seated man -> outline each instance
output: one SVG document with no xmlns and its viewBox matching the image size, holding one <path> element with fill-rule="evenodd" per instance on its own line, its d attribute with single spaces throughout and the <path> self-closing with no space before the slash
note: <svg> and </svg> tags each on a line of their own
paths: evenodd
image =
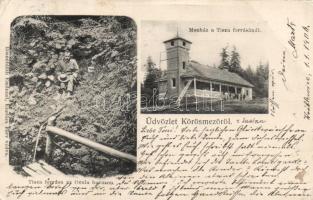
<svg viewBox="0 0 313 200">
<path fill-rule="evenodd" d="M 71 54 L 68 52 L 67 51 L 64 55 L 64 57 L 60 62 L 57 70 L 56 70 L 58 74 L 58 79 L 61 83 L 61 88 L 62 90 L 66 88 L 67 91 L 69 95 L 72 95 L 73 94 L 74 86 L 74 82 L 77 81 L 79 67 L 75 59 L 71 59 Z M 67 87 L 66 85 L 67 83 Z"/>
</svg>

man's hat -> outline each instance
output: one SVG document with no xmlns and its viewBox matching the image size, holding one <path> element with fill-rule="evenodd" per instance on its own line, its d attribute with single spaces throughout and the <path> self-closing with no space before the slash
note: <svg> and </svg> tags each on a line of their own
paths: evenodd
<svg viewBox="0 0 313 200">
<path fill-rule="evenodd" d="M 58 80 L 61 82 L 68 82 L 68 76 L 66 74 L 62 74 L 58 76 Z"/>
</svg>

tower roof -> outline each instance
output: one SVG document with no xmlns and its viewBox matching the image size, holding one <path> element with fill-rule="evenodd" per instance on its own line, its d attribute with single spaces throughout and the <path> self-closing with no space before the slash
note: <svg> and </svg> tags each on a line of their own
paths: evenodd
<svg viewBox="0 0 313 200">
<path fill-rule="evenodd" d="M 175 36 L 174 38 L 164 41 L 163 43 L 165 43 L 175 40 L 180 39 L 191 44 L 193 43 L 179 36 Z"/>
</svg>

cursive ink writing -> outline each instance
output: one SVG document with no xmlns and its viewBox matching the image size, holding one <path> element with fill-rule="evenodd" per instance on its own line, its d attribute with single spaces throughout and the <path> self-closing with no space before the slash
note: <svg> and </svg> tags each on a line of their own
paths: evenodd
<svg viewBox="0 0 313 200">
<path fill-rule="evenodd" d="M 286 53 L 287 52 L 283 51 L 283 54 L 281 62 L 282 67 L 281 70 L 278 71 L 278 73 L 281 77 L 281 79 L 283 83 L 286 90 L 288 90 L 287 84 L 287 80 L 285 75 L 286 69 Z"/>
<path fill-rule="evenodd" d="M 287 18 L 287 27 L 289 28 L 290 34 L 290 39 L 288 41 L 289 46 L 292 48 L 292 54 L 295 59 L 296 57 L 297 59 L 298 55 L 296 47 L 296 42 L 295 44 L 296 39 L 296 35 L 295 31 L 296 27 L 296 24 L 289 20 L 289 18 Z"/>
</svg>

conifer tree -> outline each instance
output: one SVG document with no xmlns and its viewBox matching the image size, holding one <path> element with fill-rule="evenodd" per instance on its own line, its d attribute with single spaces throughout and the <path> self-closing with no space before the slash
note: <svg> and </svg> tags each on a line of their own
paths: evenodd
<svg viewBox="0 0 313 200">
<path fill-rule="evenodd" d="M 152 101 L 152 98 L 156 98 L 157 93 L 152 92 L 155 91 L 157 91 L 158 87 L 158 85 L 157 81 L 160 77 L 161 76 L 161 72 L 160 69 L 156 68 L 156 64 L 155 64 L 150 56 L 147 59 L 146 63 L 146 67 L 147 71 L 145 79 L 143 85 L 142 96 L 146 96 L 144 97 L 150 100 L 148 101 Z"/>
<path fill-rule="evenodd" d="M 229 67 L 229 71 L 237 73 L 240 73 L 241 68 L 240 61 L 240 56 L 236 49 L 236 47 L 234 46 L 232 51 L 231 54 L 230 62 Z"/>
<path fill-rule="evenodd" d="M 229 60 L 228 62 L 229 56 L 227 52 L 227 47 L 223 47 L 225 48 L 222 48 L 222 50 L 220 54 L 221 58 L 221 62 L 219 66 L 219 69 L 225 69 L 229 70 Z"/>
</svg>

